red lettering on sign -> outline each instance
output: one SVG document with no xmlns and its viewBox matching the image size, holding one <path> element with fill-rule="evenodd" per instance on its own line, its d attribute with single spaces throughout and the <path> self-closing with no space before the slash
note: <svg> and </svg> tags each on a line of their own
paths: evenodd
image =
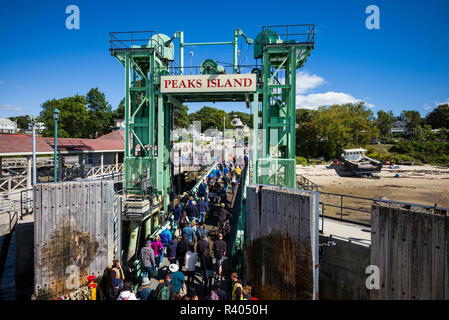
<svg viewBox="0 0 449 320">
<path fill-rule="evenodd" d="M 244 84 L 245 82 L 244 86 L 246 87 L 250 87 L 252 83 L 252 80 L 248 78 L 244 79 Z M 247 85 L 247 80 L 249 82 Z"/>
<path fill-rule="evenodd" d="M 169 85 L 173 82 L 170 80 L 165 80 L 165 88 L 168 88 L 168 84 Z"/>
<path fill-rule="evenodd" d="M 241 79 L 234 79 L 234 85 L 236 88 L 237 84 L 241 87 L 242 86 L 242 82 Z"/>
</svg>

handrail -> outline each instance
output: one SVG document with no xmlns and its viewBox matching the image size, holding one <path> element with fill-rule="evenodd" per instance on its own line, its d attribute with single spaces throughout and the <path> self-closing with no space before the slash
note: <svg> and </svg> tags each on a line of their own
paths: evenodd
<svg viewBox="0 0 449 320">
<path fill-rule="evenodd" d="M 231 265 L 233 272 L 237 272 L 241 277 L 244 284 L 246 279 L 246 245 L 245 241 L 246 221 L 246 188 L 249 182 L 248 165 L 246 165 L 242 171 L 241 184 L 239 185 L 236 198 L 234 202 L 233 215 L 231 226 L 232 230 L 231 239 Z"/>
</svg>

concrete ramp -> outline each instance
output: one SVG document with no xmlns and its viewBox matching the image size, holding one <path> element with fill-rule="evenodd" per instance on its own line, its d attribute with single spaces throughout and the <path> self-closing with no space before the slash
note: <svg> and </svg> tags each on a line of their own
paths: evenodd
<svg viewBox="0 0 449 320">
<path fill-rule="evenodd" d="M 247 281 L 254 289 L 256 296 L 260 299 L 299 299 L 318 299 L 318 271 L 317 266 L 319 262 L 318 244 L 319 193 L 278 187 L 255 185 L 249 185 L 247 189 L 246 234 L 247 258 Z"/>
</svg>

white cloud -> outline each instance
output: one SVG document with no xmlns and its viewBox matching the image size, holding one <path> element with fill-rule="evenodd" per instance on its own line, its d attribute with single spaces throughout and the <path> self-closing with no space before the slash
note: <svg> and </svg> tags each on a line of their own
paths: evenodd
<svg viewBox="0 0 449 320">
<path fill-rule="evenodd" d="M 424 104 L 421 108 L 425 110 L 432 110 L 442 104 L 449 104 L 449 99 L 444 100 L 446 101 L 440 101 L 442 102 L 436 101 L 434 101 L 433 106 L 431 104 L 427 103 Z"/>
<path fill-rule="evenodd" d="M 440 102 L 435 101 L 435 106 L 438 106 L 442 104 L 448 104 L 449 103 L 449 99 L 446 99 L 446 101 Z"/>
<path fill-rule="evenodd" d="M 306 93 L 326 83 L 325 79 L 315 74 L 311 74 L 305 71 L 299 71 L 296 75 L 296 108 L 316 109 L 320 106 L 326 106 L 335 104 L 356 103 L 362 101 L 362 99 L 358 99 L 348 93 L 329 91 L 324 93 L 311 93 L 304 95 Z M 366 103 L 367 108 L 375 108 L 376 106 L 370 103 Z"/>
<path fill-rule="evenodd" d="M 23 109 L 24 108 L 14 106 L 12 105 L 1 105 L 0 108 L 0 110 L 5 111 L 22 111 Z"/>
<path fill-rule="evenodd" d="M 302 94 L 308 92 L 308 91 L 317 87 L 325 83 L 325 80 L 321 77 L 317 75 L 308 73 L 303 71 L 299 71 L 296 76 L 296 90 L 297 94 Z"/>
<path fill-rule="evenodd" d="M 320 106 L 327 106 L 335 104 L 357 103 L 362 100 L 357 99 L 351 95 L 345 93 L 329 91 L 325 93 L 315 93 L 307 95 L 296 95 L 296 108 L 316 109 Z M 366 105 L 371 108 L 376 107 L 371 104 Z"/>
</svg>

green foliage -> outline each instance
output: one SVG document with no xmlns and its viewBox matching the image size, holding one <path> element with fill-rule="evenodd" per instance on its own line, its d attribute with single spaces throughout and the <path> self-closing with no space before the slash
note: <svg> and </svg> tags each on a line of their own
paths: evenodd
<svg viewBox="0 0 449 320">
<path fill-rule="evenodd" d="M 392 111 L 384 112 L 386 111 L 380 110 L 377 113 L 377 124 L 381 137 L 389 137 L 390 135 L 390 131 L 395 120 L 395 118 Z"/>
<path fill-rule="evenodd" d="M 41 122 L 43 122 L 46 128 L 43 132 L 43 136 L 50 137 L 54 136 L 54 128 L 53 111 L 56 107 L 60 112 L 58 124 L 58 137 L 85 138 L 94 138 L 111 132 L 114 128 L 113 123 L 115 111 L 112 111 L 110 104 L 106 102 L 105 95 L 96 88 L 92 88 L 85 97 L 78 94 L 72 97 L 68 97 L 64 98 L 47 100 L 41 105 L 42 109 L 39 116 Z"/>
<path fill-rule="evenodd" d="M 400 141 L 390 149 L 390 152 L 395 152 L 399 154 L 406 155 L 423 163 L 437 164 L 442 165 L 449 165 L 449 142 L 423 141 Z"/>
<path fill-rule="evenodd" d="M 188 128 L 189 124 L 190 124 L 188 114 L 188 107 L 184 105 L 180 106 L 182 107 L 175 106 L 173 110 L 174 114 L 174 127 L 177 128 Z"/>
<path fill-rule="evenodd" d="M 413 128 L 410 134 L 411 139 L 414 140 L 420 141 L 435 140 L 436 136 L 434 132 L 431 131 L 432 129 L 430 125 L 426 125 L 422 126 L 418 125 L 417 127 Z"/>
<path fill-rule="evenodd" d="M 441 127 L 449 128 L 449 104 L 445 103 L 447 104 L 442 104 L 429 113 L 427 115 L 425 119 L 425 123 L 429 125 L 434 129 L 443 128 Z"/>
<path fill-rule="evenodd" d="M 334 105 L 330 107 L 321 107 L 316 111 L 297 111 L 296 115 L 299 127 L 296 132 L 296 154 L 300 156 L 316 158 L 323 155 L 326 159 L 338 159 L 345 147 L 352 146 L 358 147 L 368 144 L 371 137 L 378 134 L 378 130 L 373 121 L 373 115 L 372 111 L 366 108 L 365 104 L 362 102 L 357 104 Z"/>
<path fill-rule="evenodd" d="M 410 130 L 412 130 L 417 127 L 422 125 L 423 124 L 423 120 L 421 117 L 419 112 L 415 110 L 404 110 L 403 112 L 402 110 L 401 117 L 403 118 L 407 118 L 409 122 L 408 123 L 407 128 Z"/>
<path fill-rule="evenodd" d="M 100 92 L 98 88 L 93 88 L 87 93 L 86 97 L 89 117 L 88 126 L 88 138 L 96 138 L 107 133 L 111 132 L 114 124 L 114 121 L 112 109 L 110 105 L 106 100 L 104 93 Z"/>
<path fill-rule="evenodd" d="M 392 159 L 393 158 L 391 154 L 379 152 L 369 152 L 365 155 L 376 160 L 381 161 L 388 161 Z"/>
<path fill-rule="evenodd" d="M 296 160 L 296 164 L 299 165 L 299 164 L 303 166 L 307 166 L 307 162 L 308 163 L 306 158 L 300 156 L 296 156 L 295 158 Z"/>
<path fill-rule="evenodd" d="M 89 117 L 87 107 L 86 108 L 87 101 L 84 96 L 78 94 L 73 97 L 69 97 L 65 98 L 48 100 L 42 104 L 42 110 L 40 113 L 40 118 L 44 124 L 46 129 L 41 133 L 46 137 L 52 137 L 54 134 L 54 128 L 53 111 L 55 108 L 59 109 L 60 113 L 58 124 L 58 137 L 85 138 L 89 138 L 89 129 L 88 131 Z"/>
<path fill-rule="evenodd" d="M 218 127 L 216 128 L 221 131 L 223 130 L 223 117 L 225 117 L 225 122 L 226 128 L 234 128 L 231 122 L 231 118 L 229 116 L 225 111 L 210 107 L 205 106 L 198 111 L 190 114 L 188 116 L 190 122 L 193 123 L 193 121 L 201 121 L 201 129 L 203 133 L 206 129 Z"/>
<path fill-rule="evenodd" d="M 17 125 L 17 128 L 21 130 L 25 130 L 28 129 L 29 125 L 29 121 L 30 122 L 27 118 L 27 116 L 18 116 L 16 117 L 9 117 L 9 120 L 14 121 L 16 121 Z"/>
<path fill-rule="evenodd" d="M 115 119 L 119 119 L 124 120 L 125 116 L 125 98 L 124 98 L 120 101 L 119 105 L 116 110 L 112 111 L 114 112 L 113 118 Z"/>
</svg>

